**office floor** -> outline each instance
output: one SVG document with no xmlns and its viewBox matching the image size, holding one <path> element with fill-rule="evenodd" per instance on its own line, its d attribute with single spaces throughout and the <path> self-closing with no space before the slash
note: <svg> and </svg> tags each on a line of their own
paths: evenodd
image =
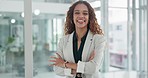
<svg viewBox="0 0 148 78">
<path fill-rule="evenodd" d="M 129 72 L 122 71 L 118 72 L 113 72 L 102 74 L 102 77 L 100 78 L 147 78 L 146 75 L 142 77 L 138 77 L 136 73 L 137 72 L 132 71 L 134 72 Z M 50 77 L 55 78 L 66 78 L 64 77 L 57 76 L 54 72 L 43 72 L 45 73 L 40 73 L 32 78 L 52 78 Z M 0 78 L 23 78 L 25 77 L 20 77 L 15 75 L 11 73 L 6 73 L 8 74 L 0 74 Z"/>
<path fill-rule="evenodd" d="M 147 78 L 147 73 L 143 73 L 143 75 L 139 76 L 137 72 L 136 71 L 132 71 L 128 72 L 119 70 L 118 71 L 114 71 L 106 73 L 102 73 L 102 74 L 101 78 Z M 52 78 L 50 77 L 55 78 L 66 78 L 64 77 L 57 76 L 54 72 L 49 72 L 45 71 L 42 69 L 41 68 L 37 75 L 36 75 L 32 78 Z M 18 76 L 16 72 L 12 73 L 0 73 L 0 78 L 25 78 L 23 77 Z M 111 68 L 113 69 L 111 70 L 116 70 L 118 69 Z"/>
</svg>

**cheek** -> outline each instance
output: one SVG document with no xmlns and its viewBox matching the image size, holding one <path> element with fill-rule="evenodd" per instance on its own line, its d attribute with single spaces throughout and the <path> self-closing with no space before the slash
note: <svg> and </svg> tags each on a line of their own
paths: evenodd
<svg viewBox="0 0 148 78">
<path fill-rule="evenodd" d="M 73 20 L 75 23 L 76 19 L 76 16 L 73 16 Z"/>
<path fill-rule="evenodd" d="M 87 21 L 89 21 L 89 18 L 87 18 Z"/>
<path fill-rule="evenodd" d="M 75 20 L 77 16 L 75 14 L 73 17 L 73 20 Z"/>
<path fill-rule="evenodd" d="M 87 18 L 87 22 L 89 22 L 89 18 Z"/>
<path fill-rule="evenodd" d="M 73 18 L 73 22 L 75 22 L 76 21 L 74 16 Z"/>
<path fill-rule="evenodd" d="M 89 20 L 89 17 L 87 17 L 87 20 Z"/>
</svg>

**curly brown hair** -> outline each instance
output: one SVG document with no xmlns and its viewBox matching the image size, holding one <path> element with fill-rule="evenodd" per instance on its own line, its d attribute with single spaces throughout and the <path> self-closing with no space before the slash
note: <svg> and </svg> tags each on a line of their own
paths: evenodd
<svg viewBox="0 0 148 78">
<path fill-rule="evenodd" d="M 93 34 L 99 34 L 103 35 L 102 29 L 101 29 L 99 24 L 98 24 L 96 16 L 94 10 L 91 6 L 87 1 L 78 1 L 74 3 L 69 9 L 67 13 L 65 25 L 64 31 L 65 35 L 70 34 L 74 31 L 75 31 L 75 25 L 73 21 L 73 13 L 76 6 L 76 5 L 81 4 L 83 4 L 87 6 L 89 14 L 89 18 L 88 27 Z"/>
</svg>

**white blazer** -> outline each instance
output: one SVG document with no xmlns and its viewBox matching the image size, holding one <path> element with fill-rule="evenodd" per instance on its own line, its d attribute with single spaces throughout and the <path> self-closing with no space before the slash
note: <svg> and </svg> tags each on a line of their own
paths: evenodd
<svg viewBox="0 0 148 78">
<path fill-rule="evenodd" d="M 83 78 L 99 78 L 100 74 L 99 76 L 99 70 L 101 66 L 103 59 L 106 40 L 104 36 L 102 35 L 97 34 L 93 35 L 90 31 L 91 30 L 89 30 L 84 46 L 82 54 L 82 61 L 78 61 L 77 66 L 77 72 L 81 73 L 83 74 Z M 67 35 L 60 39 L 60 40 L 57 51 L 60 56 L 65 60 L 69 62 L 75 63 L 74 57 L 73 54 L 73 33 L 68 35 Z M 71 73 L 71 69 L 67 68 L 65 68 L 54 66 L 54 70 L 56 74 L 62 76 L 66 76 L 66 78 L 75 78 Z M 89 61 L 89 58 L 92 51 L 93 53 L 93 49 L 95 52 L 95 56 L 93 60 Z"/>
</svg>

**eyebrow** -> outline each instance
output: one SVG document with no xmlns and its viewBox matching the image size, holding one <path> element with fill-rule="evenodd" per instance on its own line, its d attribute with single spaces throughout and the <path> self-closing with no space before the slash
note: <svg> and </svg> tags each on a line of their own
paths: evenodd
<svg viewBox="0 0 148 78">
<path fill-rule="evenodd" d="M 87 10 L 83 10 L 83 12 L 89 12 Z M 76 11 L 81 11 L 79 10 L 73 10 Z"/>
</svg>

